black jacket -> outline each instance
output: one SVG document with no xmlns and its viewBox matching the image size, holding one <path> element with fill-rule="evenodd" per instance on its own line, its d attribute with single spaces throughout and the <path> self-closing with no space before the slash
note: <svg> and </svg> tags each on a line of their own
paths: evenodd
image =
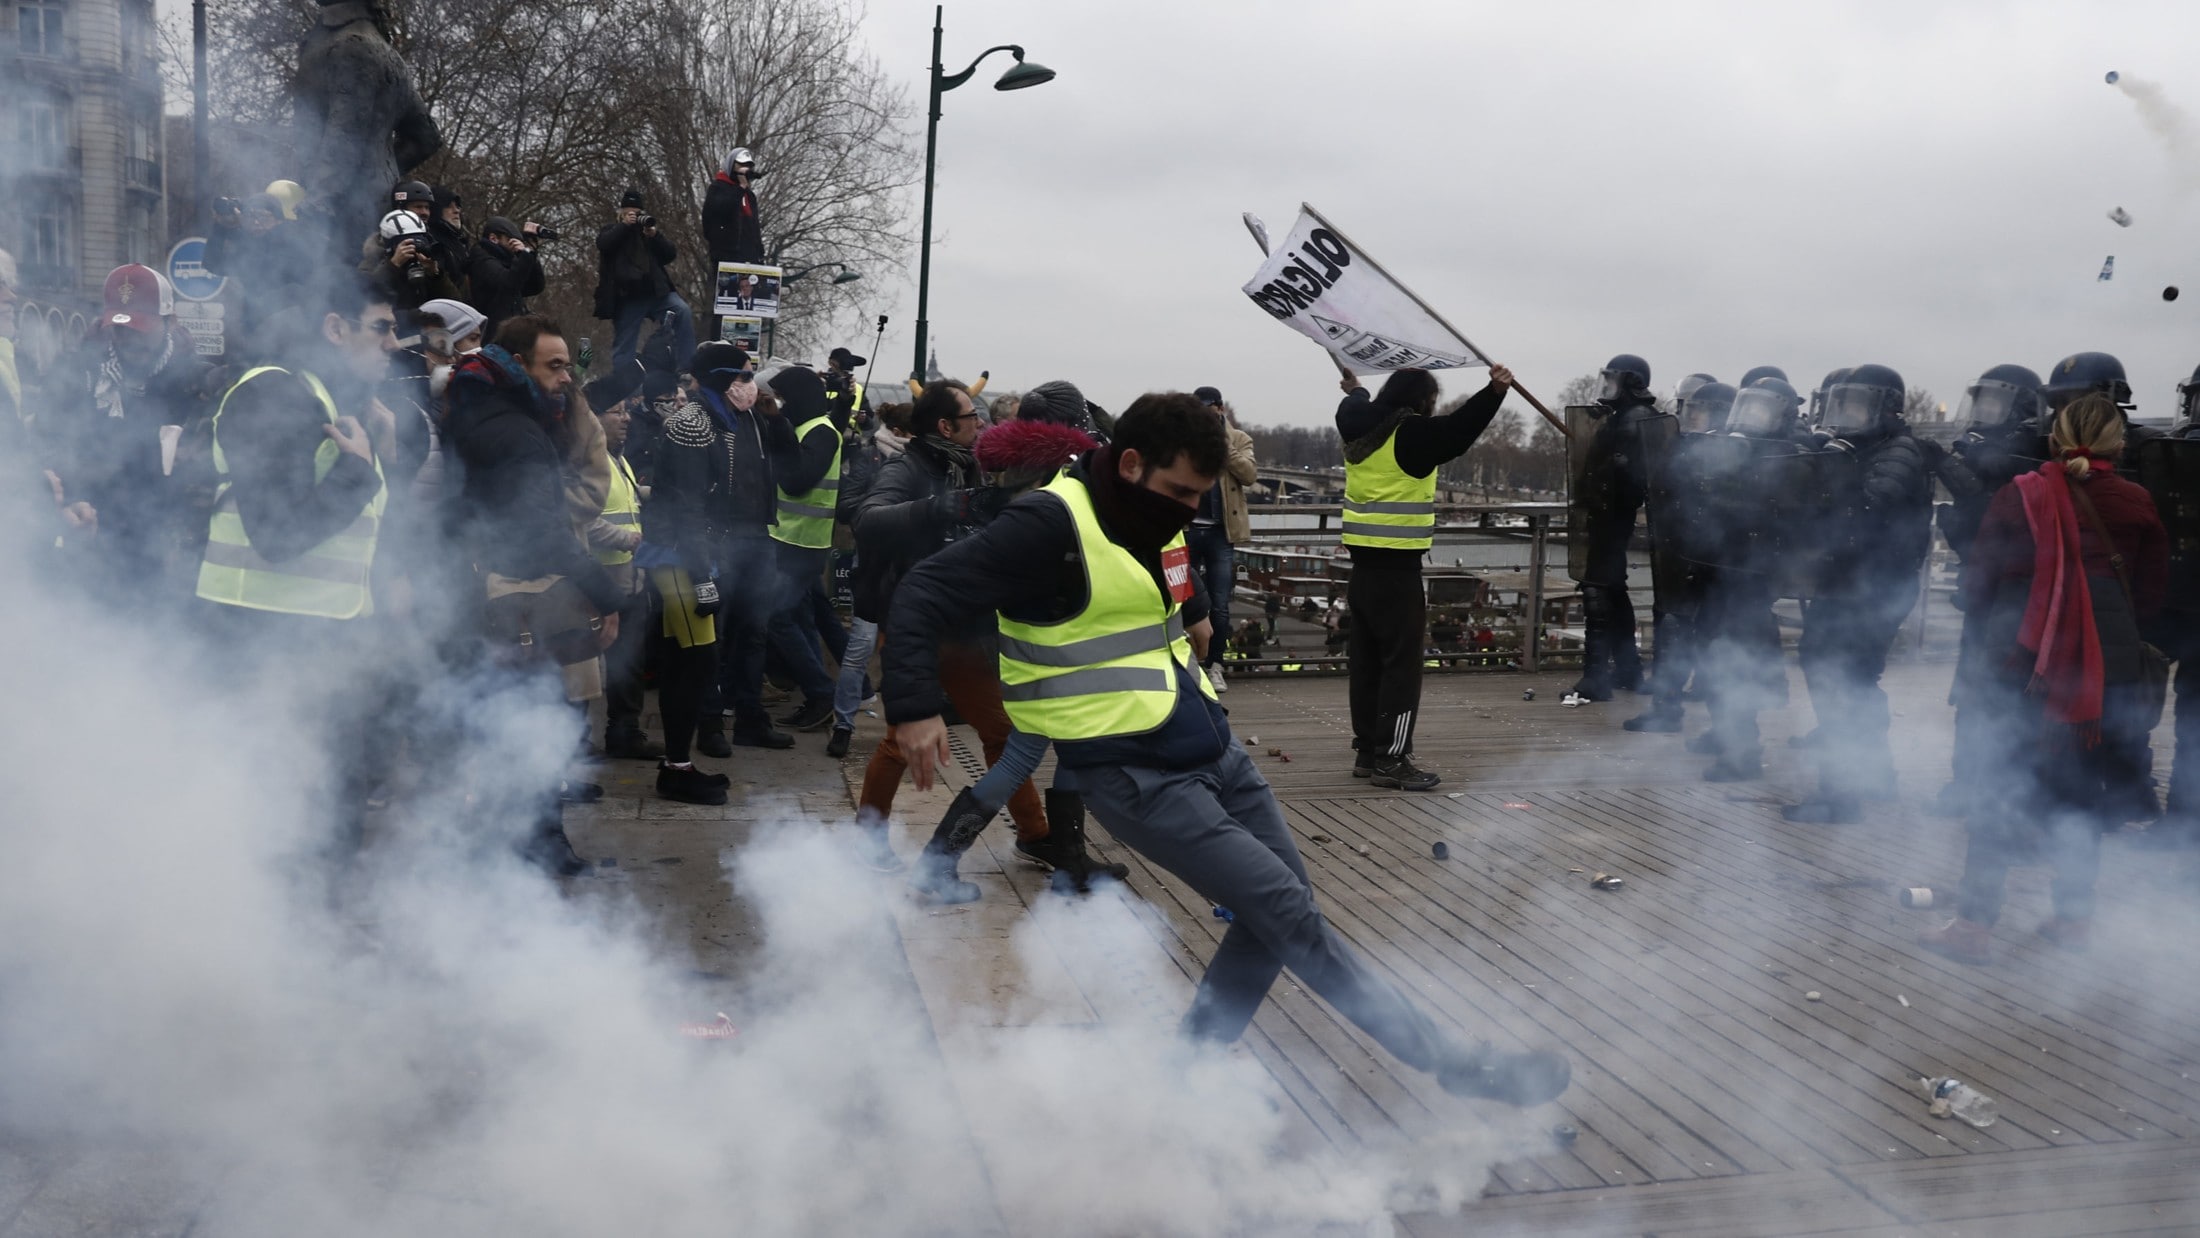
<svg viewBox="0 0 2200 1238">
<path fill-rule="evenodd" d="M 480 568 L 520 580 L 556 575 L 570 578 L 605 614 L 618 609 L 627 598 L 582 542 L 567 504 L 563 478 L 564 458 L 533 386 L 514 371 L 518 365 L 501 349 L 491 346 L 460 361 L 448 387 L 450 446 L 464 463 L 464 483 L 459 497 L 461 530 Z"/>
<path fill-rule="evenodd" d="M 1032 494 L 1017 499 L 983 529 L 913 566 L 893 597 L 894 620 L 886 629 L 884 698 L 890 725 L 938 715 L 946 702 L 939 684 L 937 645 L 963 631 L 995 629 L 995 611 L 1019 622 L 1057 624 L 1086 609 L 1090 589 L 1072 516 L 1053 496 Z M 1217 761 L 1232 740 L 1226 715 L 1191 679 L 1197 672 L 1179 667 L 1177 705 L 1161 728 L 1145 735 L 1057 744 L 1058 761 L 1070 768 L 1122 765 L 1183 769 Z M 1181 609 L 1187 627 L 1209 617 L 1210 603 L 1194 572 L 1194 595 Z M 1167 590 L 1159 554 L 1137 556 L 1163 595 Z M 1085 460 L 1070 470 L 1080 480 L 1088 474 Z"/>
<path fill-rule="evenodd" d="M 790 494 L 800 494 L 815 488 L 825 477 L 842 445 L 842 434 L 838 426 L 828 421 L 808 431 L 791 450 L 783 450 L 774 458 L 775 485 Z M 831 412 L 823 379 L 811 370 L 792 366 L 771 379 L 772 390 L 781 402 L 781 417 L 792 430 Z"/>
<path fill-rule="evenodd" d="M 467 271 L 469 286 L 468 302 L 487 317 L 482 333 L 485 341 L 493 340 L 496 329 L 504 320 L 527 313 L 527 298 L 541 294 L 545 286 L 545 275 L 538 257 L 533 251 L 515 253 L 498 244 L 484 243 L 475 248 Z"/>
<path fill-rule="evenodd" d="M 1851 496 L 1852 525 L 1843 548 L 1836 554 L 1834 579 L 1858 590 L 1914 588 L 1920 565 L 1931 548 L 1933 461 L 1928 449 L 1903 426 L 1897 432 L 1858 447 L 1857 493 Z"/>
<path fill-rule="evenodd" d="M 89 501 L 100 513 L 102 539 L 143 537 L 172 512 L 177 480 L 162 473 L 160 426 L 183 426 L 189 438 L 214 411 L 220 392 L 212 390 L 213 368 L 197 356 L 192 336 L 178 326 L 168 335 L 168 358 L 142 382 L 106 382 L 102 371 L 112 353 L 97 336 L 76 355 L 44 393 L 48 416 L 40 421 L 47 459 L 64 479 L 71 499 Z"/>
<path fill-rule="evenodd" d="M 702 219 L 708 254 L 713 264 L 720 262 L 762 263 L 765 257 L 756 198 L 753 190 L 740 187 L 721 172 L 713 180 L 706 191 Z"/>
<path fill-rule="evenodd" d="M 696 575 L 707 574 L 716 544 L 730 538 L 763 538 L 776 521 L 775 461 L 798 449 L 786 416 L 764 416 L 736 411 L 708 392 L 704 397 L 713 407 L 688 402 L 666 411 L 655 453 L 651 495 L 645 502 L 643 525 L 648 542 L 677 552 L 683 566 Z"/>
<path fill-rule="evenodd" d="M 856 616 L 883 624 L 899 583 L 911 567 L 974 530 L 975 524 L 957 521 L 946 512 L 942 496 L 979 485 L 975 464 L 955 459 L 936 435 L 921 435 L 911 440 L 901 455 L 883 464 L 855 516 L 858 559 L 852 583 Z"/>
<path fill-rule="evenodd" d="M 1364 459 L 1393 435 L 1396 439 L 1394 453 L 1402 469 L 1415 478 L 1426 477 L 1467 452 L 1492 422 L 1503 403 L 1505 390 L 1487 385 L 1451 413 L 1424 417 L 1389 407 L 1372 399 L 1364 388 L 1356 388 L 1341 401 L 1334 418 L 1348 461 Z M 1353 546 L 1348 548 L 1354 565 L 1418 571 L 1424 551 Z"/>
<path fill-rule="evenodd" d="M 599 255 L 599 279 L 595 295 L 595 313 L 598 318 L 615 318 L 621 305 L 635 301 L 650 301 L 671 291 L 673 286 L 667 267 L 678 257 L 675 246 L 662 232 L 650 237 L 639 223 L 630 225 L 615 221 L 598 231 L 596 243 Z"/>
</svg>

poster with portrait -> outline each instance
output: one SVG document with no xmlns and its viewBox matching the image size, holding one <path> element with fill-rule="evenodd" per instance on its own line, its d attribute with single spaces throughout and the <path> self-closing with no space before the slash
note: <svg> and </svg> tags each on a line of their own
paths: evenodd
<svg viewBox="0 0 2200 1238">
<path fill-rule="evenodd" d="M 718 264 L 713 312 L 718 315 L 741 315 L 764 319 L 776 318 L 783 272 L 779 266 L 743 263 L 722 262 Z"/>
<path fill-rule="evenodd" d="M 763 319 L 753 315 L 728 314 L 720 318 L 720 339 L 739 345 L 753 358 L 763 356 Z"/>
</svg>

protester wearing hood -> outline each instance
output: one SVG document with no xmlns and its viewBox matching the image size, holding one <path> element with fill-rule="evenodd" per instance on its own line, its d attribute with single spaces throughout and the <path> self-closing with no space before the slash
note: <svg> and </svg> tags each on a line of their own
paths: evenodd
<svg viewBox="0 0 2200 1238">
<path fill-rule="evenodd" d="M 758 204 L 751 183 L 755 175 L 755 161 L 747 148 L 736 148 L 729 152 L 707 189 L 704 200 L 702 222 L 708 253 L 714 267 L 717 262 L 763 263 L 765 255 Z"/>
<path fill-rule="evenodd" d="M 775 644 L 804 697 L 800 706 L 779 722 L 796 731 L 814 730 L 832 721 L 835 681 L 820 661 L 820 643 L 839 663 L 847 658 L 848 635 L 835 618 L 828 626 L 819 624 L 818 611 L 831 612 L 823 581 L 830 564 L 845 439 L 829 403 L 825 381 L 805 367 L 790 366 L 769 377 L 768 383 L 796 440 L 795 449 L 780 454 L 774 469 L 777 492 L 776 522 L 771 530 L 782 580 L 782 607 L 773 620 Z"/>
<path fill-rule="evenodd" d="M 900 584 L 912 567 L 971 534 L 1006 502 L 1008 492 L 984 487 L 971 450 L 979 435 L 980 417 L 968 391 L 945 381 L 927 386 L 913 403 L 910 419 L 915 434 L 901 455 L 886 462 L 856 514 L 858 612 L 870 614 L 891 635 Z M 976 624 L 942 630 L 923 658 L 927 667 L 937 665 L 958 712 L 980 735 L 989 765 L 1000 761 L 1011 726 L 1002 705 L 990 626 Z M 881 867 L 892 866 L 883 831 L 908 762 L 893 738 L 887 737 L 869 759 L 859 799 L 858 823 L 868 829 L 869 858 Z M 1065 841 L 1052 838 L 1036 791 L 1026 782 L 1009 801 L 1021 853 L 1049 866 L 1080 873 L 1090 866 L 1080 845 L 1072 852 Z M 1033 560 L 1015 565 L 1025 571 Z"/>
<path fill-rule="evenodd" d="M 484 227 L 480 244 L 472 249 L 467 269 L 470 302 L 487 318 L 487 334 L 493 336 L 501 322 L 528 312 L 527 298 L 543 293 L 546 278 L 539 259 L 520 228 L 502 216 L 491 216 Z"/>
<path fill-rule="evenodd" d="M 209 414 L 213 369 L 198 357 L 193 337 L 174 319 L 174 291 L 162 275 L 143 265 L 118 266 L 106 279 L 98 326 L 70 365 L 61 368 L 46 392 L 47 418 L 43 426 L 49 460 L 74 497 L 87 502 L 101 514 L 101 533 L 94 551 L 102 593 L 130 599 L 168 598 L 184 591 L 173 575 L 184 568 L 178 543 L 196 544 L 197 531 L 183 528 L 182 486 L 171 479 L 186 430 L 199 431 Z"/>
<path fill-rule="evenodd" d="M 1410 758 L 1420 695 L 1426 609 L 1420 564 L 1433 543 L 1436 470 L 1467 452 L 1495 417 L 1512 382 L 1509 369 L 1492 365 L 1488 384 L 1449 415 L 1434 415 L 1439 387 L 1427 370 L 1406 369 L 1393 372 L 1373 399 L 1351 375 L 1340 382 L 1346 394 L 1334 416 L 1346 456 L 1347 484 L 1343 540 L 1354 568 L 1348 585 L 1350 694 L 1355 756 L 1353 775 L 1393 789 L 1430 790 L 1442 781 L 1438 775 L 1415 767 Z"/>
<path fill-rule="evenodd" d="M 1531 1106 L 1559 1095 L 1571 1079 L 1565 1060 L 1547 1052 L 1507 1053 L 1461 1043 L 1362 959 L 1324 919 L 1273 792 L 1236 741 L 1194 652 L 1206 619 L 1186 610 L 1200 596 L 1181 535 L 1226 463 L 1227 440 L 1213 415 L 1187 395 L 1142 396 L 1118 421 L 1113 444 L 1088 456 L 1040 492 L 1013 502 L 989 528 L 914 567 L 904 585 L 888 635 L 886 713 L 922 789 L 947 753 L 939 641 L 996 614 L 1003 643 L 996 668 L 1019 729 L 1050 737 L 1094 813 L 1113 835 L 1234 915 L 1181 1028 L 1190 1039 L 1226 1043 L 1240 1038 L 1277 975 L 1285 967 L 1409 1067 L 1434 1073 L 1446 1091 Z"/>
<path fill-rule="evenodd" d="M 460 287 L 462 297 L 472 299 L 465 284 L 476 248 L 465 227 L 462 197 L 454 187 L 439 185 L 432 187 L 430 212 L 426 222 L 430 241 L 436 251 L 437 261 Z"/>
<path fill-rule="evenodd" d="M 2142 689 L 2142 628 L 2160 612 L 2168 588 L 2168 536 L 2146 489 L 2116 474 L 2126 437 L 2122 414 L 2108 396 L 2086 394 L 2053 415 L 2050 460 L 1997 493 L 1964 560 L 1960 590 L 1966 612 L 1984 616 L 1965 636 L 1983 642 L 1982 656 L 1966 659 L 1976 699 L 1991 705 L 1994 779 L 1981 789 L 1967 819 L 1968 846 L 1956 919 L 1923 934 L 1921 944 L 1964 963 L 1991 961 L 1991 932 L 2003 907 L 2007 868 L 2028 856 L 2044 833 L 2053 874 L 2053 917 L 2038 928 L 2040 937 L 2066 950 L 2083 950 L 2090 937 L 2101 833 L 2121 820 L 2108 809 L 2115 770 L 2103 723 Z"/>
<path fill-rule="evenodd" d="M 656 218 L 645 211 L 645 199 L 638 189 L 629 188 L 622 196 L 615 220 L 598 231 L 599 278 L 594 297 L 594 315 L 615 323 L 613 362 L 623 365 L 634 357 L 644 319 L 659 319 L 674 333 L 675 356 L 689 356 L 695 349 L 694 319 L 688 303 L 678 292 L 668 268 L 677 257 L 676 247 L 658 228 Z"/>
<path fill-rule="evenodd" d="M 723 603 L 718 625 L 718 671 L 703 693 L 696 745 L 706 756 L 729 757 L 733 745 L 772 748 L 792 747 L 794 738 L 776 729 L 761 700 L 766 647 L 780 602 L 779 571 L 770 531 L 776 521 L 777 492 L 775 462 L 799 450 L 793 430 L 773 396 L 759 392 L 747 353 L 727 341 L 707 341 L 696 349 L 689 364 L 696 381 L 695 399 L 665 417 L 651 497 L 643 515 L 653 541 L 677 551 L 680 565 L 702 582 L 712 578 Z M 730 706 L 733 724 L 730 741 L 723 721 Z"/>
</svg>

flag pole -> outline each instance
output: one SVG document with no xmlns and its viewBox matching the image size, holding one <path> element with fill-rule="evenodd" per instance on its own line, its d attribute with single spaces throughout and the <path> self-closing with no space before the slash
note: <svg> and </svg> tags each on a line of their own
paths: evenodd
<svg viewBox="0 0 2200 1238">
<path fill-rule="evenodd" d="M 1302 210 L 1317 221 L 1403 292 L 1417 305 L 1478 357 L 1487 362 L 1488 356 L 1436 310 L 1388 271 L 1363 248 L 1350 241 L 1349 236 L 1309 204 L 1302 203 Z M 1518 393 L 1550 424 L 1568 439 L 1572 437 L 1564 422 L 1516 380 L 1510 389 Z"/>
</svg>

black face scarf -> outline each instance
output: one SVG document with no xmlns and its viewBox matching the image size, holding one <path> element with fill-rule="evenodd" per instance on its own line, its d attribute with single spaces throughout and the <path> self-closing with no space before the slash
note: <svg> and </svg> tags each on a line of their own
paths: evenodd
<svg viewBox="0 0 2200 1238">
<path fill-rule="evenodd" d="M 1157 554 L 1197 516 L 1197 508 L 1120 478 L 1114 447 L 1108 447 L 1092 454 L 1088 477 L 1096 509 L 1114 539 L 1135 554 Z"/>
</svg>

